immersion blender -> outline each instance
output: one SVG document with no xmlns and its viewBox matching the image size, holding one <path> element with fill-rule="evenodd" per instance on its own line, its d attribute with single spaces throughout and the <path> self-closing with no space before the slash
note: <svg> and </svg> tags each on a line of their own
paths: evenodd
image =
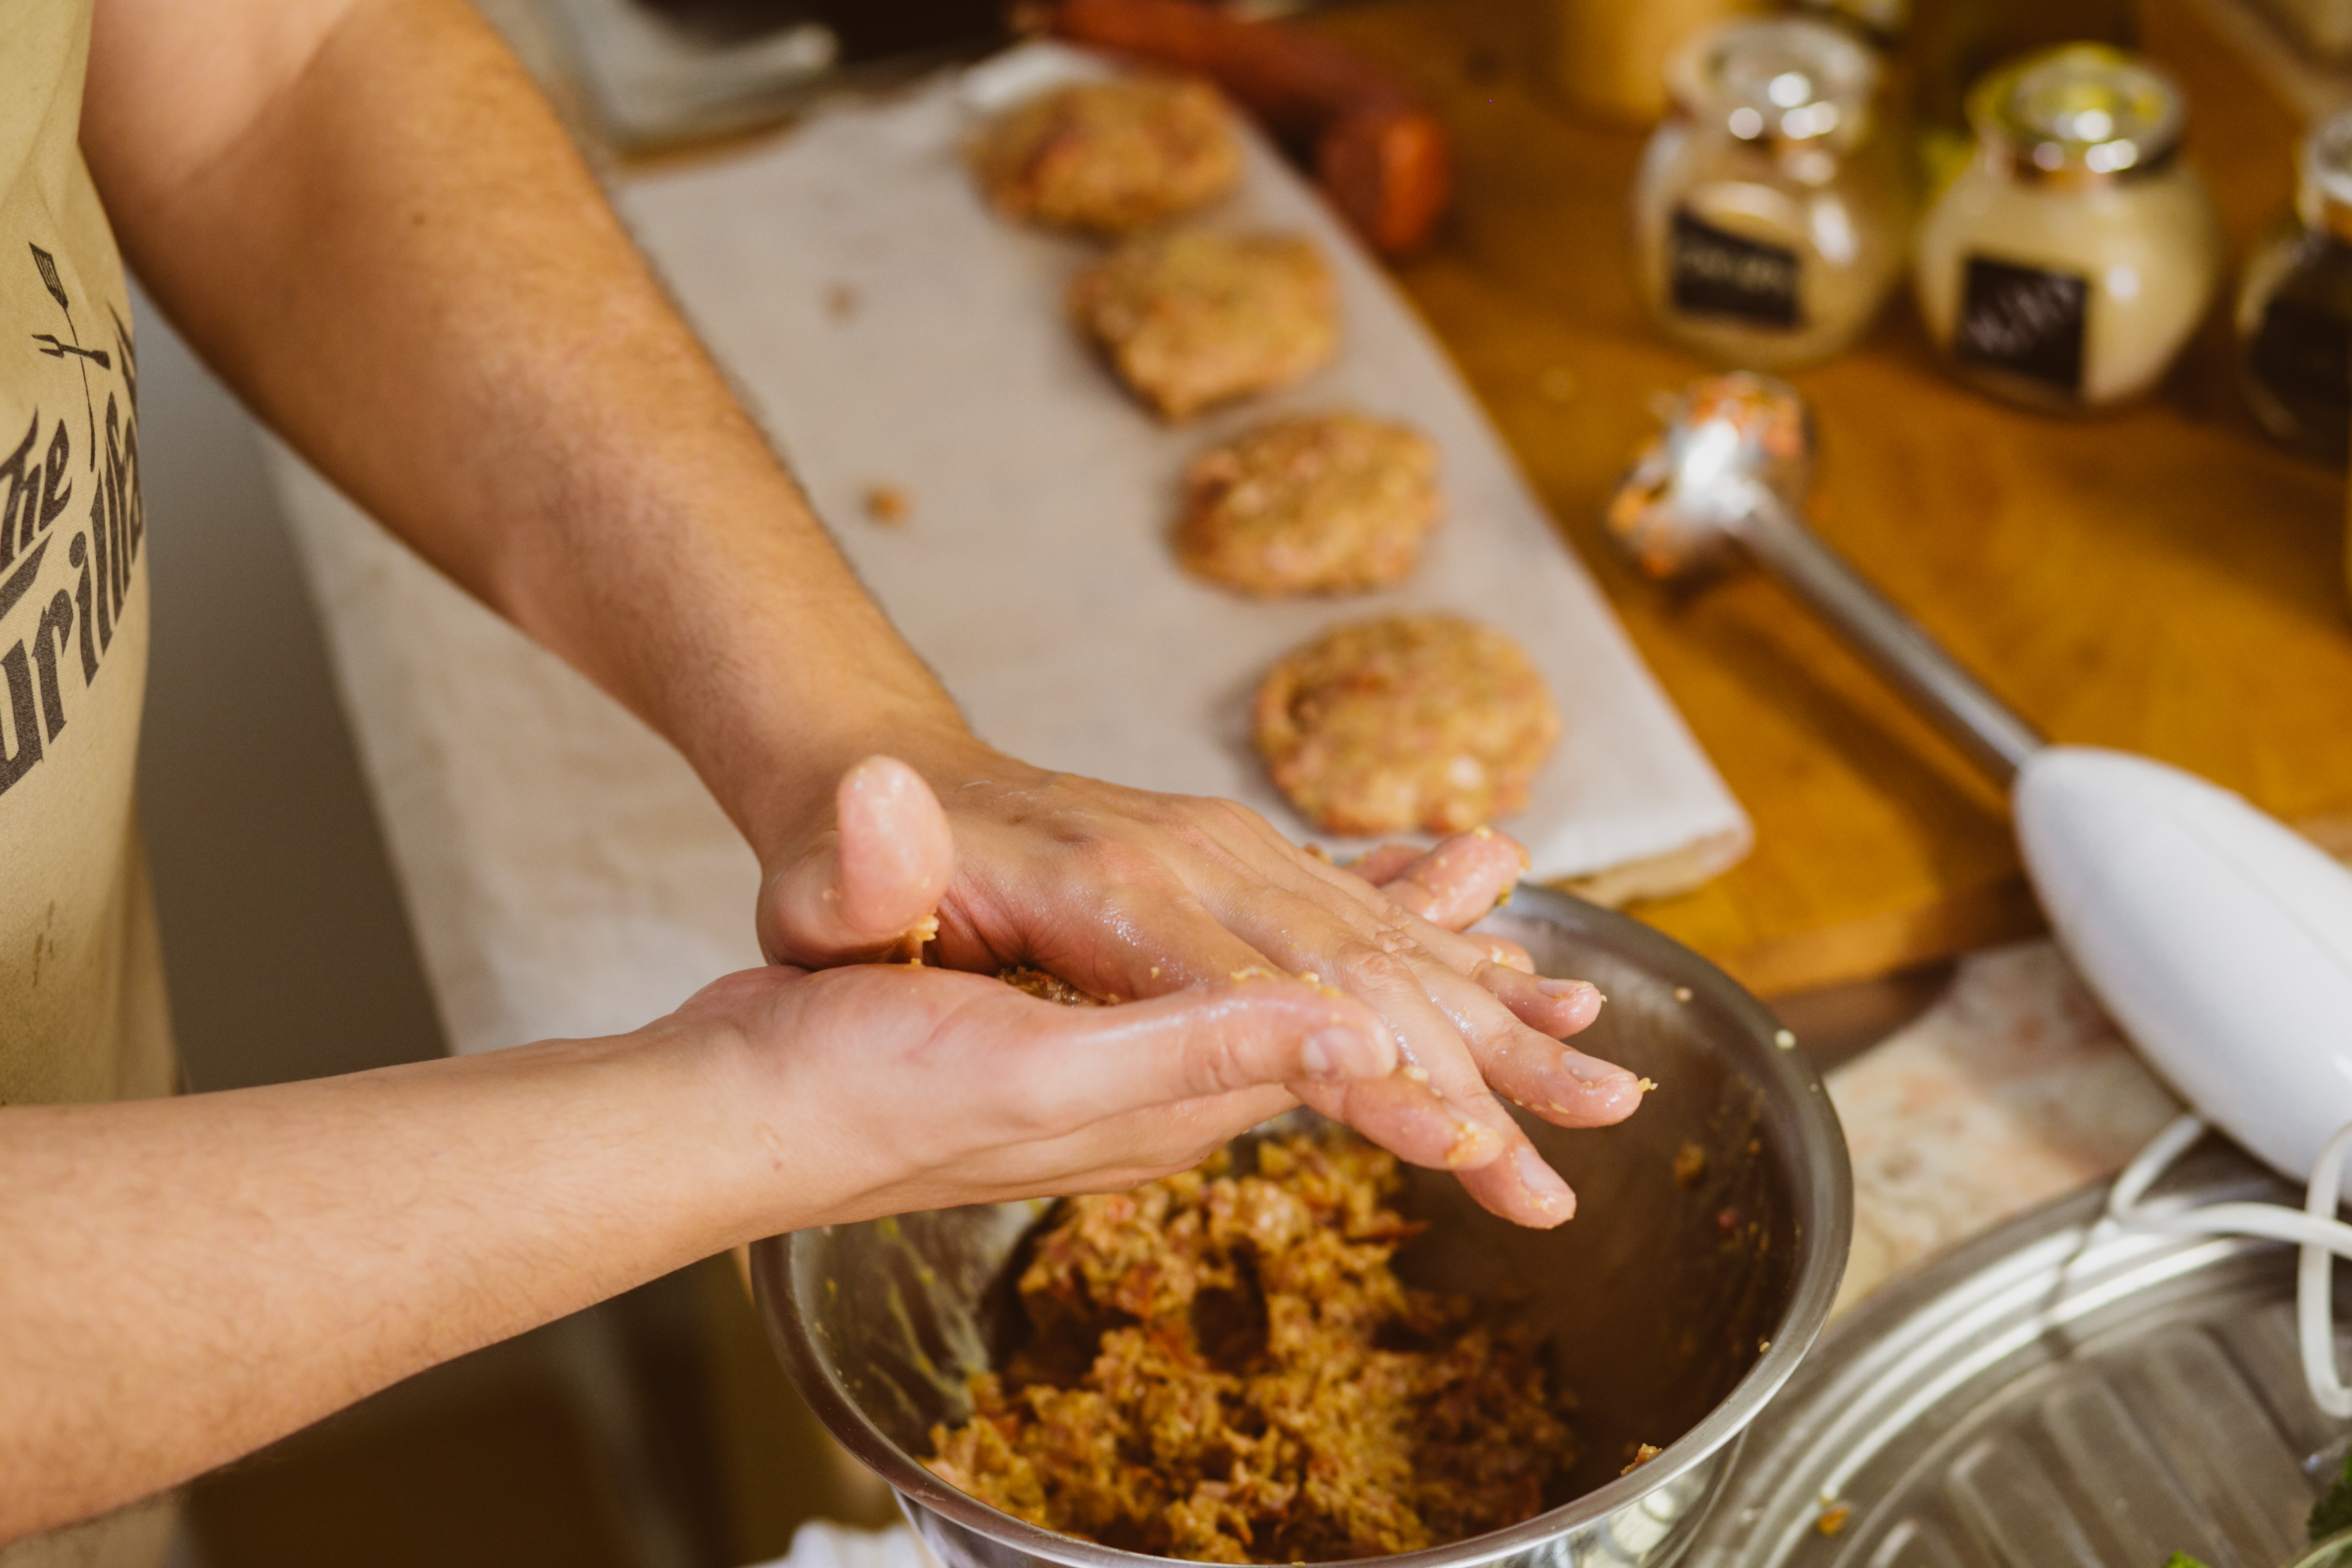
<svg viewBox="0 0 2352 1568">
<path fill-rule="evenodd" d="M 1740 373 L 1696 382 L 1610 501 L 1608 532 L 1648 576 L 1671 582 L 1750 563 L 1764 568 L 1829 624 L 1992 777 L 2009 788 L 2022 862 L 2058 941 L 2113 1019 L 2200 1115 L 2288 1176 L 2313 1179 L 2305 1214 L 2269 1205 L 2227 1204 L 2184 1215 L 2141 1211 L 2137 1202 L 2165 1163 L 2195 1139 L 2189 1118 L 2168 1131 L 2118 1182 L 2111 1209 L 2121 1219 L 2204 1230 L 2250 1231 L 2304 1245 L 2302 1334 L 2305 1368 L 2323 1409 L 2352 1415 L 2352 1398 L 2336 1375 L 2326 1298 L 2329 1250 L 2352 1258 L 2352 1228 L 2333 1218 L 2352 1131 L 2352 872 L 2238 795 L 2173 766 L 2120 751 L 2049 743 L 1805 526 L 1801 515 L 1814 447 L 1810 416 L 1799 394 L 1779 380 Z"/>
</svg>

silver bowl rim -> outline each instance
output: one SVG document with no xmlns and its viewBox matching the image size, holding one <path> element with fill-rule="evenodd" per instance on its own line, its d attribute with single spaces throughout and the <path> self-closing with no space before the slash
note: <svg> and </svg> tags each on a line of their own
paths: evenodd
<svg viewBox="0 0 2352 1568">
<path fill-rule="evenodd" d="M 1843 1133 L 1819 1073 L 1762 1003 L 1712 963 L 1657 930 L 1622 914 L 1542 885 L 1522 883 L 1507 905 L 1510 913 L 1550 920 L 1580 935 L 1589 936 L 1713 1005 L 1751 1037 L 1797 1123 L 1799 1149 L 1791 1205 L 1800 1236 L 1797 1285 L 1758 1362 L 1702 1420 L 1637 1469 L 1520 1524 L 1443 1546 L 1349 1562 L 1394 1568 L 1472 1568 L 1501 1560 L 1600 1521 L 1700 1467 L 1738 1438 L 1794 1372 L 1828 1320 L 1850 1248 L 1853 1210 L 1851 1169 Z M 1082 1541 L 1017 1520 L 937 1478 L 879 1430 L 813 1351 L 792 1284 L 791 1254 L 800 1232 L 762 1239 L 751 1247 L 751 1276 L 771 1341 L 803 1398 L 829 1431 L 908 1503 L 931 1510 L 969 1531 L 1065 1568 L 1135 1568 L 1173 1561 Z"/>
</svg>

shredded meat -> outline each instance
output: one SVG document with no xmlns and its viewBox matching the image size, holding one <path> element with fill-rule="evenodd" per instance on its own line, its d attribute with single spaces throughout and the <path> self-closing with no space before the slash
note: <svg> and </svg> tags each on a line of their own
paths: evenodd
<svg viewBox="0 0 2352 1568">
<path fill-rule="evenodd" d="M 1405 1288 L 1391 1270 L 1391 1255 L 1419 1229 L 1387 1205 L 1399 1184 L 1394 1158 L 1349 1134 L 1262 1143 L 1255 1173 L 1234 1176 L 1223 1154 L 1201 1168 L 1125 1194 L 1065 1200 L 1049 1218 L 1017 1286 L 1034 1333 L 1004 1370 L 973 1377 L 974 1416 L 961 1427 L 934 1426 L 934 1473 L 993 1507 L 1043 1527 L 1137 1552 L 1210 1563 L 1328 1561 L 1410 1552 L 1502 1528 L 1541 1512 L 1546 1483 L 1573 1458 L 1570 1435 L 1548 1398 L 1538 1339 L 1522 1325 L 1481 1321 L 1467 1300 Z"/>
</svg>

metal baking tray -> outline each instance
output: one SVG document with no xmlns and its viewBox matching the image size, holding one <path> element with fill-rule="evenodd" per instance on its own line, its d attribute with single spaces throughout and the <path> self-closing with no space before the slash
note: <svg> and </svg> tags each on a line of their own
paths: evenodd
<svg viewBox="0 0 2352 1568">
<path fill-rule="evenodd" d="M 2276 1243 L 2125 1232 L 2103 1219 L 2104 1185 L 2032 1211 L 1877 1293 L 1833 1325 L 1751 1431 L 1727 1488 L 1685 1562 L 1692 1568 L 2159 1568 L 2179 1550 L 2215 1568 L 2273 1568 L 2303 1553 L 2305 1514 L 2342 1461 L 2347 1428 L 2314 1406 L 2302 1378 L 2293 1334 L 2294 1249 Z M 2172 1203 L 2250 1199 L 2299 1203 L 2299 1197 L 2235 1151 L 2210 1140 L 2158 1189 Z"/>
</svg>

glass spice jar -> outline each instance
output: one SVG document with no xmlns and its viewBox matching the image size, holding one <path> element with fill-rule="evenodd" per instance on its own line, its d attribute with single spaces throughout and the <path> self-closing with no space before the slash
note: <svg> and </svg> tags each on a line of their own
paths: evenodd
<svg viewBox="0 0 2352 1568">
<path fill-rule="evenodd" d="M 1963 377 L 2005 399 L 2049 411 L 2081 411 L 2125 402 L 2153 389 L 2200 321 L 2221 275 L 2220 223 L 2203 184 L 2178 152 L 2186 112 L 2177 86 L 2138 58 L 2103 45 L 2071 45 L 2029 56 L 1989 75 L 1969 97 L 1977 145 L 1970 163 L 1934 203 L 1922 224 L 1916 253 L 1916 291 L 1930 336 Z"/>
<path fill-rule="evenodd" d="M 1733 16 L 1766 10 L 1769 0 L 1545 0 L 1540 11 L 1546 24 L 1539 59 L 1552 94 L 1578 117 L 1643 130 L 1655 125 L 1670 107 L 1664 74 L 1669 61 L 1690 40 Z"/>
<path fill-rule="evenodd" d="M 2352 447 L 2352 111 L 2325 121 L 2302 143 L 2296 205 L 2260 241 L 2245 265 L 2235 315 L 2242 383 L 2252 409 L 2271 436 L 2295 451 L 2343 468 Z"/>
<path fill-rule="evenodd" d="M 1937 191 L 1967 163 L 1975 141 L 1966 109 L 1969 90 L 2001 63 L 2060 45 L 2095 41 L 2129 49 L 2137 43 L 2137 0 L 1919 0 L 1902 51 L 1913 89 L 1915 153 L 1930 193 Z"/>
<path fill-rule="evenodd" d="M 1652 136 L 1633 192 L 1634 249 L 1640 292 L 1665 334 L 1727 364 L 1760 369 L 1784 368 L 1824 359 L 1844 348 L 1872 320 L 1901 269 L 1909 210 L 1898 157 L 1874 137 L 1874 99 L 1881 76 L 1876 55 L 1843 27 L 1808 17 L 1734 22 L 1694 40 L 1669 70 L 1677 111 Z"/>
</svg>

